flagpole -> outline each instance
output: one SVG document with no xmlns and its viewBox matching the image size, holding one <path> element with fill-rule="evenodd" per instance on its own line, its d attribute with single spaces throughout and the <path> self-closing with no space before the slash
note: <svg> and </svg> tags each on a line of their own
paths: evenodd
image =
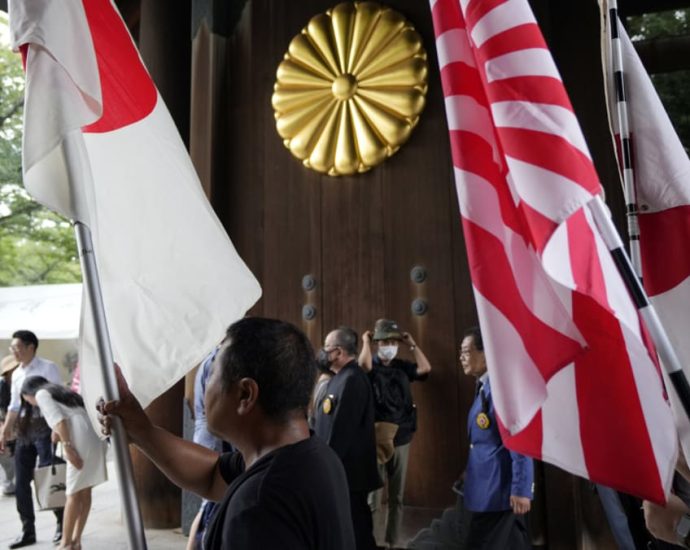
<svg viewBox="0 0 690 550">
<path fill-rule="evenodd" d="M 100 283 L 90 230 L 83 222 L 75 221 L 74 225 L 85 287 L 87 291 L 94 321 L 101 375 L 104 385 L 104 399 L 108 401 L 120 399 L 115 371 L 112 351 L 106 319 Z M 131 550 L 145 550 L 147 547 L 141 514 L 133 481 L 133 471 L 126 432 L 120 418 L 114 415 L 111 438 L 115 456 L 115 464 Z M 91 178 L 90 169 L 84 164 L 85 148 L 81 131 L 67 134 L 63 142 L 63 149 L 72 191 L 76 193 L 87 188 L 90 182 L 83 181 Z"/>
<path fill-rule="evenodd" d="M 688 418 L 690 418 L 690 385 L 683 371 L 681 363 L 645 290 L 633 267 L 630 259 L 625 250 L 623 242 L 610 217 L 609 213 L 600 196 L 596 196 L 593 200 L 588 203 L 589 209 L 619 272 L 650 334 L 662 363 L 675 389 Z"/>
<path fill-rule="evenodd" d="M 616 109 L 620 139 L 620 150 L 619 165 L 622 173 L 624 197 L 626 204 L 627 223 L 630 255 L 634 271 L 641 281 L 642 275 L 639 222 L 638 217 L 639 211 L 634 180 L 634 171 L 633 167 L 628 105 L 624 80 L 624 66 L 619 31 L 619 20 L 617 4 L 617 0 L 609 0 L 606 12 L 610 38 L 609 45 L 611 55 L 606 57 L 610 66 L 607 67 L 606 76 L 609 81 L 608 89 L 615 91 Z"/>
</svg>

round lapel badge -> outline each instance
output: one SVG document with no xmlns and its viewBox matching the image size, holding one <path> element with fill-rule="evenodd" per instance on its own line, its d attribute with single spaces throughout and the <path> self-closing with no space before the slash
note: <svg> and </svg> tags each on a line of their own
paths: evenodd
<svg viewBox="0 0 690 550">
<path fill-rule="evenodd" d="M 327 415 L 331 414 L 332 410 L 333 410 L 334 406 L 335 397 L 333 395 L 329 394 L 322 402 L 322 409 L 323 413 Z"/>
<path fill-rule="evenodd" d="M 490 420 L 487 414 L 483 412 L 482 412 L 477 415 L 476 419 L 476 423 L 479 428 L 483 430 L 485 430 L 489 428 L 491 424 Z"/>
</svg>

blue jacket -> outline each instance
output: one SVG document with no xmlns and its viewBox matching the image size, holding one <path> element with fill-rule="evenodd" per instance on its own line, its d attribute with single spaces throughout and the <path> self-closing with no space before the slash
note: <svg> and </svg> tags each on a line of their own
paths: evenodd
<svg viewBox="0 0 690 550">
<path fill-rule="evenodd" d="M 488 376 L 482 387 L 484 399 L 478 394 L 471 407 L 468 416 L 468 431 L 470 447 L 464 483 L 464 504 L 467 509 L 474 512 L 499 511 L 510 510 L 510 495 L 533 498 L 533 464 L 532 459 L 506 449 L 503 444 L 497 424 Z M 477 418 L 485 409 L 490 423 L 487 429 L 482 429 L 477 422 Z"/>
</svg>

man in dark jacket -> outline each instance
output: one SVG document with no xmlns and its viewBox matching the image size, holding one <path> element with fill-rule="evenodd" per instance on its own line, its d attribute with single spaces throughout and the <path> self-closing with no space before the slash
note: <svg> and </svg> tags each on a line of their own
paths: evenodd
<svg viewBox="0 0 690 550">
<path fill-rule="evenodd" d="M 356 361 L 358 337 L 355 331 L 347 327 L 341 327 L 327 334 L 319 359 L 322 365 L 335 373 L 327 386 L 324 397 L 315 406 L 315 433 L 324 439 L 340 458 L 344 466 L 349 486 L 351 510 L 357 550 L 370 550 L 376 547 L 371 514 L 367 501 L 367 493 L 382 486 L 376 463 L 373 396 L 370 383 Z"/>
</svg>

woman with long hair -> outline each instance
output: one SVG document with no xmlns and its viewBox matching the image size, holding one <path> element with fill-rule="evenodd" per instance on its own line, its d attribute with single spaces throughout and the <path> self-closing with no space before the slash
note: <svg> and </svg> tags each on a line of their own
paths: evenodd
<svg viewBox="0 0 690 550">
<path fill-rule="evenodd" d="M 105 460 L 105 442 L 101 441 L 93 429 L 87 415 L 81 396 L 65 387 L 51 383 L 43 377 L 34 376 L 26 379 L 21 387 L 22 405 L 28 412 L 23 416 L 31 418 L 31 407 L 38 406 L 46 421 L 53 431 L 54 441 L 61 440 L 67 462 L 66 479 L 66 503 L 64 511 L 63 532 L 60 549 L 81 549 L 81 538 L 91 506 L 91 488 L 107 479 Z"/>
</svg>

